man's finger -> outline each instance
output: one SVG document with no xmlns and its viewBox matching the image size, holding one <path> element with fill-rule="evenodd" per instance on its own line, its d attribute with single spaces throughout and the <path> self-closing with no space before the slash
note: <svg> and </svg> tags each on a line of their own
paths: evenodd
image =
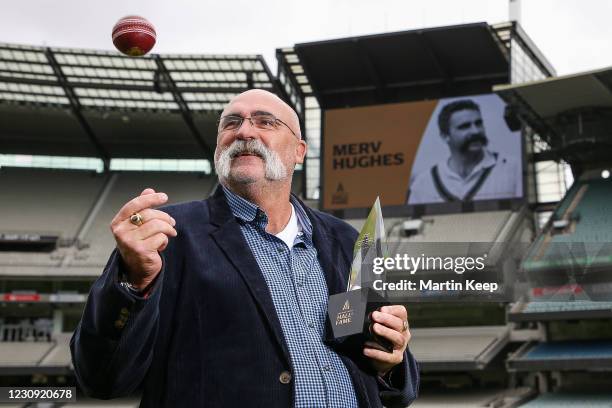
<svg viewBox="0 0 612 408">
<path fill-rule="evenodd" d="M 143 225 L 147 222 L 154 219 L 158 219 L 167 223 L 174 227 L 176 224 L 176 220 L 168 214 L 162 211 L 150 209 L 146 209 L 139 212 L 141 214 L 143 221 Z M 112 230 L 115 235 L 120 235 L 124 231 L 133 231 L 137 229 L 143 227 L 132 224 L 128 218 L 122 221 L 118 224 L 113 227 Z"/>
<path fill-rule="evenodd" d="M 140 195 L 142 196 L 143 195 L 154 194 L 155 192 L 155 190 L 151 188 L 145 188 L 141 193 Z"/>
<path fill-rule="evenodd" d="M 143 241 L 147 247 L 155 249 L 159 251 L 163 251 L 167 246 L 169 241 L 169 237 L 163 233 L 159 233 L 154 235 Z"/>
<path fill-rule="evenodd" d="M 137 228 L 133 232 L 133 236 L 135 239 L 144 240 L 159 233 L 162 233 L 167 235 L 173 237 L 177 235 L 177 231 L 172 227 L 172 225 L 163 220 L 158 219 L 154 219 L 144 223 L 144 224 Z"/>
<path fill-rule="evenodd" d="M 130 217 L 133 213 L 138 212 L 144 209 L 159 206 L 163 204 L 168 200 L 168 196 L 164 193 L 153 193 L 151 194 L 145 194 L 137 197 L 131 200 L 122 207 L 113 221 L 115 223 L 122 221 Z"/>
<path fill-rule="evenodd" d="M 384 325 L 394 330 L 401 332 L 404 328 L 404 321 L 398 317 L 389 313 L 374 311 L 372 314 L 372 319 L 373 321 Z"/>
<path fill-rule="evenodd" d="M 158 219 L 163 221 L 175 227 L 176 223 L 173 217 L 172 217 L 167 213 L 163 211 L 158 210 L 148 208 L 150 209 L 146 209 L 139 211 L 139 212 L 142 217 L 144 223 L 154 219 Z M 138 225 L 133 227 L 138 228 Z M 134 225 L 131 222 L 130 225 Z"/>
<path fill-rule="evenodd" d="M 408 316 L 407 311 L 405 307 L 401 305 L 392 305 L 388 306 L 384 306 L 379 310 L 382 312 L 391 314 L 400 318 L 402 321 L 407 320 Z"/>
<path fill-rule="evenodd" d="M 373 348 L 365 347 L 363 350 L 364 355 L 375 360 L 386 363 L 394 365 L 400 363 L 403 359 L 403 351 L 398 350 L 394 350 L 394 352 L 390 353 Z"/>
<path fill-rule="evenodd" d="M 403 335 L 398 331 L 389 328 L 383 325 L 378 323 L 374 323 L 372 329 L 376 334 L 385 338 L 392 342 L 394 346 L 394 349 L 402 349 L 404 346 L 405 340 Z"/>
</svg>

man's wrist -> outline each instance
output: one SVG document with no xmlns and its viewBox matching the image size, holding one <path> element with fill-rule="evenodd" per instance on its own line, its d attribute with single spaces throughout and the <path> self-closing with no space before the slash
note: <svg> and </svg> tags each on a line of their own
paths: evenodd
<svg viewBox="0 0 612 408">
<path fill-rule="evenodd" d="M 120 285 L 125 288 L 129 291 L 134 294 L 140 294 L 142 291 L 142 289 L 137 287 L 133 285 L 128 281 L 126 280 L 122 280 L 124 281 L 120 281 Z"/>
<path fill-rule="evenodd" d="M 144 296 L 150 291 L 157 276 L 149 282 L 143 282 L 135 283 L 129 278 L 129 274 L 126 272 L 120 274 L 119 280 L 119 284 L 123 287 L 130 293 L 137 296 Z"/>
</svg>

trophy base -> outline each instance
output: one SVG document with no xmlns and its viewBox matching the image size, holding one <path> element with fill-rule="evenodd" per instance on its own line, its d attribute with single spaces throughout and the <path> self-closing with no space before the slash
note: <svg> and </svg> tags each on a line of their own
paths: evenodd
<svg viewBox="0 0 612 408">
<path fill-rule="evenodd" d="M 327 342 L 333 348 L 341 352 L 351 353 L 360 352 L 365 346 L 375 348 L 387 352 L 393 352 L 392 342 L 374 333 L 372 328 L 371 313 L 389 303 L 372 288 L 360 288 L 360 289 L 337 294 L 330 296 L 328 303 L 328 325 Z"/>
</svg>

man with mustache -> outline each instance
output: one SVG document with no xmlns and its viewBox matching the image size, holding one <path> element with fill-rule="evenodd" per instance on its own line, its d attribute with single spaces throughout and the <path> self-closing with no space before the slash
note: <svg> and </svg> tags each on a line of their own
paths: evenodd
<svg viewBox="0 0 612 408">
<path fill-rule="evenodd" d="M 346 288 L 356 231 L 343 221 L 306 207 L 298 198 L 290 194 L 294 165 L 303 162 L 306 150 L 296 113 L 277 96 L 262 90 L 250 90 L 235 97 L 224 110 L 219 121 L 215 162 L 220 185 L 210 199 L 153 209 L 169 200 L 166 195 L 148 188 L 120 209 L 110 226 L 118 245 L 100 278 L 94 283 L 81 321 L 70 344 L 78 381 L 87 394 L 99 398 L 116 398 L 142 387 L 141 407 L 359 407 L 405 406 L 415 399 L 418 391 L 418 368 L 407 347 L 410 336 L 405 307 L 396 305 L 386 306 L 372 314 L 374 332 L 394 343 L 393 353 L 368 347 L 347 354 L 338 352 L 326 343 L 327 297 Z"/>
<path fill-rule="evenodd" d="M 438 125 L 441 136 L 450 149 L 450 156 L 428 170 L 417 175 L 410 186 L 408 204 L 421 204 L 448 201 L 454 202 L 518 197 L 522 195 L 518 163 L 487 149 L 488 142 L 479 105 L 469 98 L 449 103 L 442 108 L 438 117 Z"/>
</svg>

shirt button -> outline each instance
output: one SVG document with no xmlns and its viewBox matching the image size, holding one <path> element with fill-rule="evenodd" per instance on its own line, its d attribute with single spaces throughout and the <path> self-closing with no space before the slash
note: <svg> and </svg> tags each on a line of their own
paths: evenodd
<svg viewBox="0 0 612 408">
<path fill-rule="evenodd" d="M 302 286 L 303 288 L 304 284 L 303 282 L 299 282 L 298 281 L 297 286 L 301 288 Z"/>
<path fill-rule="evenodd" d="M 277 249 L 278 253 L 282 253 L 284 252 L 284 248 L 282 247 L 278 247 Z"/>
<path fill-rule="evenodd" d="M 328 371 L 328 372 L 331 371 L 331 367 L 329 365 L 325 365 L 324 367 L 323 365 L 323 370 Z"/>
<path fill-rule="evenodd" d="M 310 328 L 314 328 L 315 327 L 314 323 L 310 322 L 309 324 L 308 322 L 308 327 Z"/>
<path fill-rule="evenodd" d="M 280 374 L 279 379 L 279 381 L 283 384 L 287 384 L 291 382 L 292 377 L 291 373 L 288 371 L 284 371 Z"/>
</svg>

